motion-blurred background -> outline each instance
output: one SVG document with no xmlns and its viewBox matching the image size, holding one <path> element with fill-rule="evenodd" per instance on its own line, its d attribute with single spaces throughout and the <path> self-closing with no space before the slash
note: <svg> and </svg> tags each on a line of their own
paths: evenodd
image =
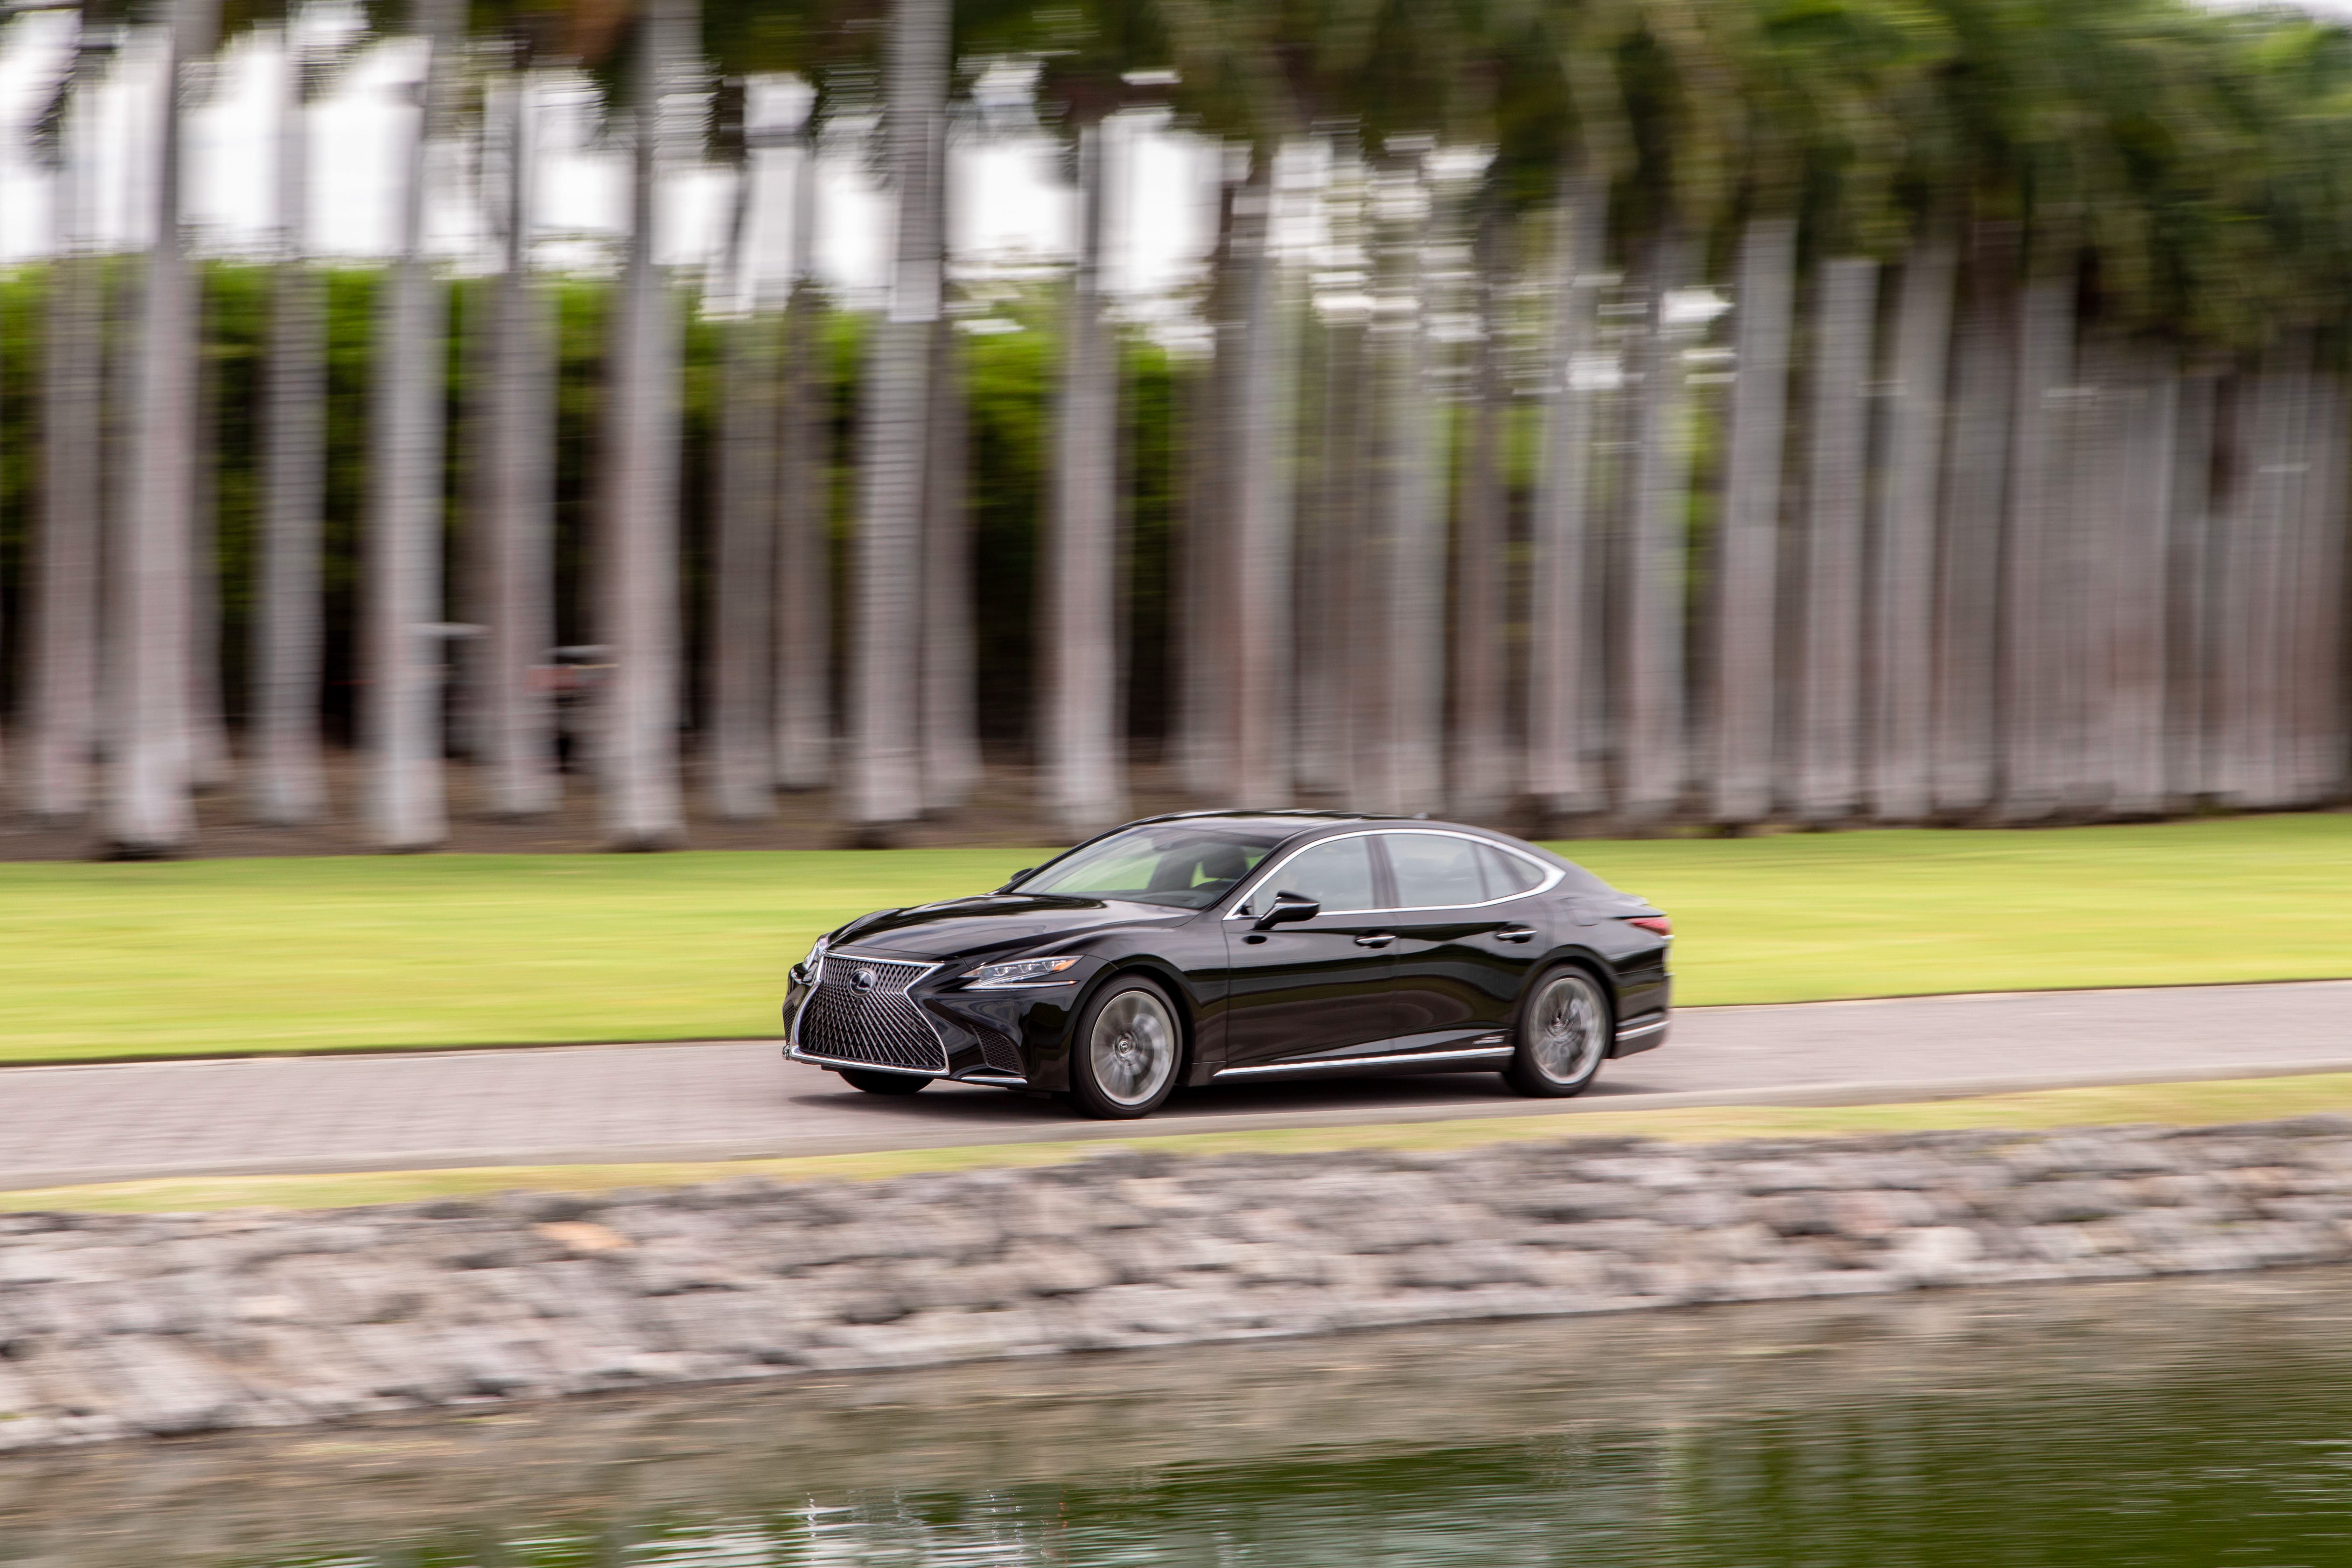
<svg viewBox="0 0 2352 1568">
<path fill-rule="evenodd" d="M 2325 805 L 2345 793 L 2346 289 L 2352 253 L 2352 33 L 2308 13 L 2143 0 L 669 0 L 278 5 L 13 5 L 0 56 L 0 686 L 12 854 L 178 855 L 254 824 L 316 832 L 256 847 L 434 847 L 468 822 L 562 820 L 611 847 L 904 841 L 923 819 L 1013 843 L 1088 832 L 1150 807 L 1298 803 L 1450 815 L 1552 834 L 1846 822 L 2030 824 Z"/>
</svg>

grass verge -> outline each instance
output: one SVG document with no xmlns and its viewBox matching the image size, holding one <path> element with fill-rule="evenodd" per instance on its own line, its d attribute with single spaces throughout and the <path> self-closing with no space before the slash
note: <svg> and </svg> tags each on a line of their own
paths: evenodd
<svg viewBox="0 0 2352 1568">
<path fill-rule="evenodd" d="M 784 970 L 818 933 L 861 912 L 984 889 L 1049 850 L 959 849 L 872 852 L 748 852 L 636 856 L 453 856 L 213 860 L 156 865 L 0 864 L 0 1060 L 761 1036 L 772 1032 Z M 1721 840 L 1587 841 L 1558 847 L 1618 885 L 1653 898 L 1676 917 L 1679 1000 L 1691 1005 L 1928 993 L 2309 978 L 2352 975 L 2352 816 L 2313 815 L 2037 831 L 1877 831 Z"/>
<path fill-rule="evenodd" d="M 0 1193 L 0 1211 L 176 1212 L 260 1207 L 331 1208 L 515 1191 L 601 1192 L 625 1187 L 664 1187 L 748 1176 L 786 1180 L 877 1180 L 909 1174 L 1060 1163 L 1119 1146 L 1194 1156 L 1242 1152 L 1297 1152 L 1368 1148 L 1434 1152 L 1504 1142 L 1635 1134 L 1690 1143 L 1757 1137 L 1838 1137 L 1874 1132 L 1986 1128 L 2028 1131 L 2072 1126 L 2134 1124 L 2208 1125 L 2352 1110 L 2352 1072 L 2263 1079 L 2084 1088 L 1903 1104 L 1819 1108 L 1726 1107 L 1547 1115 L 1099 1140 L 1072 1140 L 728 1162 L 475 1168 L 343 1174 L 175 1178 Z"/>
</svg>

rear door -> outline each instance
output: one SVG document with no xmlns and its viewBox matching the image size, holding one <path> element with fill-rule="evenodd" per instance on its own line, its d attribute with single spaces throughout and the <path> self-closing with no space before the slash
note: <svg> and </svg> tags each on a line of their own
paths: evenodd
<svg viewBox="0 0 2352 1568">
<path fill-rule="evenodd" d="M 1551 870 L 1472 836 L 1439 831 L 1395 830 L 1381 835 L 1399 907 L 1387 916 L 1396 937 L 1392 989 L 1396 1048 L 1412 1051 L 1476 1042 L 1505 1032 L 1531 965 L 1551 944 L 1538 901 L 1527 896 L 1553 880 Z"/>
<path fill-rule="evenodd" d="M 1223 920 L 1229 974 L 1224 1063 L 1225 1069 L 1338 1056 L 1376 1047 L 1389 1037 L 1393 1017 L 1387 989 L 1393 970 L 1391 915 L 1376 910 L 1382 900 L 1371 835 L 1360 833 L 1315 841 L 1279 861 L 1255 883 L 1247 904 Z M 1323 905 L 1317 918 L 1257 931 L 1254 921 L 1280 891 L 1297 892 Z"/>
</svg>

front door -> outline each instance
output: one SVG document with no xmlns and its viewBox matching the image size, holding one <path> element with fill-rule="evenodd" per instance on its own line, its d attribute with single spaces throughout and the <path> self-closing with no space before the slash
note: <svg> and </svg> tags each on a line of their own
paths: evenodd
<svg viewBox="0 0 2352 1568">
<path fill-rule="evenodd" d="M 1400 908 L 1389 915 L 1396 968 L 1392 989 L 1398 1049 L 1407 1051 L 1488 1043 L 1486 1037 L 1506 1031 L 1531 965 L 1550 944 L 1535 922 L 1544 919 L 1523 895 L 1544 880 L 1533 864 L 1477 838 L 1439 832 L 1391 831 L 1381 835 Z"/>
<path fill-rule="evenodd" d="M 1276 864 L 1252 891 L 1248 915 L 1232 914 L 1223 921 L 1229 973 L 1224 1067 L 1230 1068 L 1346 1055 L 1377 1047 L 1390 1037 L 1392 1016 L 1387 988 L 1393 968 L 1391 915 L 1373 912 L 1381 900 L 1369 835 L 1319 840 Z M 1322 910 L 1316 918 L 1258 931 L 1255 921 L 1278 891 L 1316 899 Z"/>
</svg>

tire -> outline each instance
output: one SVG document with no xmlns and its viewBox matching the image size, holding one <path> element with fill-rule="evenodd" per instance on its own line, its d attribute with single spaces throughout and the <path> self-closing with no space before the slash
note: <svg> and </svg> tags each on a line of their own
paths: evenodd
<svg viewBox="0 0 2352 1568">
<path fill-rule="evenodd" d="M 1613 1010 L 1606 991 L 1588 970 L 1564 963 L 1540 973 L 1522 994 L 1515 1023 L 1513 1060 L 1502 1074 L 1511 1088 L 1524 1096 L 1563 1099 L 1582 1093 L 1596 1079 L 1613 1037 Z"/>
<path fill-rule="evenodd" d="M 932 1080 L 929 1078 L 907 1074 L 845 1068 L 837 1069 L 840 1077 L 852 1087 L 867 1093 L 886 1095 L 908 1095 L 920 1091 Z"/>
<path fill-rule="evenodd" d="M 1072 1037 L 1067 1103 L 1082 1114 L 1097 1119 L 1124 1120 L 1145 1117 L 1163 1104 L 1177 1085 L 1182 1057 L 1182 1034 L 1175 1006 L 1162 988 L 1146 978 L 1119 976 L 1103 987 L 1082 1010 Z"/>
</svg>

